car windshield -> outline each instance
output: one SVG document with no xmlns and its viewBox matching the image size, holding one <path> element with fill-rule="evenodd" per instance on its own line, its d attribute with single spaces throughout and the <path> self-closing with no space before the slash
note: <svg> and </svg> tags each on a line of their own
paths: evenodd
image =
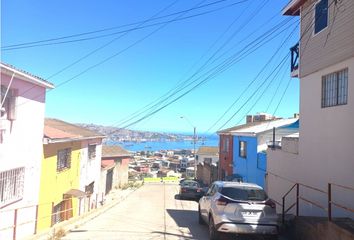
<svg viewBox="0 0 354 240">
<path fill-rule="evenodd" d="M 259 201 L 263 201 L 267 199 L 267 196 L 264 190 L 257 188 L 243 187 L 245 188 L 225 187 L 223 189 L 222 187 L 221 194 L 222 194 L 230 198 L 237 200 L 250 201 L 248 200 Z"/>
<path fill-rule="evenodd" d="M 193 181 L 184 181 L 182 184 L 182 186 L 187 187 L 198 187 L 198 183 Z"/>
</svg>

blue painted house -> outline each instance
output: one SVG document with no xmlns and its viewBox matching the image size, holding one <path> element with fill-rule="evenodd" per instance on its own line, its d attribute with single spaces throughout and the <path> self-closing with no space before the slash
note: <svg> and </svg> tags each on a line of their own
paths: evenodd
<svg viewBox="0 0 354 240">
<path fill-rule="evenodd" d="M 299 124 L 298 118 L 291 118 L 289 119 L 281 119 L 252 122 L 239 126 L 236 130 L 231 130 L 230 133 L 233 137 L 233 175 L 239 175 L 242 179 L 242 181 L 255 183 L 265 188 L 265 180 L 267 165 L 266 149 L 269 147 L 280 147 L 281 138 L 296 132 L 298 132 Z M 273 135 L 273 129 L 275 130 Z"/>
</svg>

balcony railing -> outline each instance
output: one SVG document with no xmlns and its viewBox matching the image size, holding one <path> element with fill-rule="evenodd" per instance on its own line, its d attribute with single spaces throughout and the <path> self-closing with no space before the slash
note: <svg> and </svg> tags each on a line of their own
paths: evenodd
<svg viewBox="0 0 354 240">
<path fill-rule="evenodd" d="M 294 77 L 298 77 L 299 58 L 299 43 L 296 44 L 296 45 L 290 48 L 291 54 L 291 76 Z"/>
</svg>

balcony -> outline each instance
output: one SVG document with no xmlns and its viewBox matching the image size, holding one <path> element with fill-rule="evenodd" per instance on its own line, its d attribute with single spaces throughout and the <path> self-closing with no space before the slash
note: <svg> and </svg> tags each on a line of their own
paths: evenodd
<svg viewBox="0 0 354 240">
<path fill-rule="evenodd" d="M 299 43 L 296 44 L 296 45 L 290 48 L 291 54 L 291 77 L 298 77 L 299 75 Z"/>
</svg>

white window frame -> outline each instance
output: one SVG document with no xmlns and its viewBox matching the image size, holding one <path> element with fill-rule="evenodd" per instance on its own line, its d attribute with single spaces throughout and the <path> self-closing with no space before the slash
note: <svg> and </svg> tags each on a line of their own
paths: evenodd
<svg viewBox="0 0 354 240">
<path fill-rule="evenodd" d="M 322 0 L 318 0 L 318 1 L 314 3 L 313 14 L 313 36 L 315 36 L 323 31 L 328 28 L 329 22 L 329 8 L 328 1 L 330 0 L 327 0 L 327 22 L 326 27 L 325 27 L 319 31 L 317 32 L 315 32 L 316 28 L 316 9 L 317 5 L 321 3 Z"/>
<path fill-rule="evenodd" d="M 17 168 L 5 171 L 0 172 L 0 208 L 23 199 L 24 187 L 25 167 L 19 167 L 21 168 Z"/>
<path fill-rule="evenodd" d="M 348 101 L 348 68 L 346 68 L 341 70 L 322 76 L 321 87 L 322 88 L 321 93 L 321 108 L 336 107 L 334 106 L 346 105 Z"/>
</svg>

